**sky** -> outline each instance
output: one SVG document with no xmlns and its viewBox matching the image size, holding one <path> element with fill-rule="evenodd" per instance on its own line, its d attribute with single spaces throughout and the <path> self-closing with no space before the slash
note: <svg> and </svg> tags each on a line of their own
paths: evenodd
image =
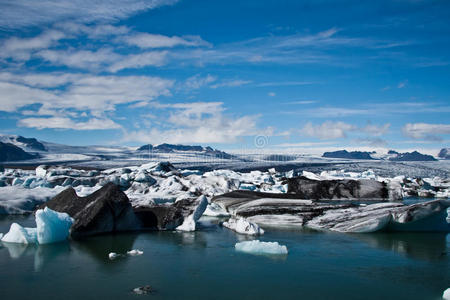
<svg viewBox="0 0 450 300">
<path fill-rule="evenodd" d="M 0 133 L 21 135 L 69 145 L 136 145 L 165 143 L 210 145 L 220 149 L 246 149 L 303 152 L 317 152 L 336 149 L 361 150 L 418 150 L 434 154 L 441 148 L 450 146 L 450 1 L 418 0 L 362 1 L 341 0 L 278 1 L 128 0 L 74 0 L 68 1 L 0 0 Z"/>
</svg>

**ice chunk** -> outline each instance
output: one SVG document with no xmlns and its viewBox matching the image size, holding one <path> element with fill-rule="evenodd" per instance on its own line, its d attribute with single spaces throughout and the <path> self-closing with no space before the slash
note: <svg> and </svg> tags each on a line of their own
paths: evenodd
<svg viewBox="0 0 450 300">
<path fill-rule="evenodd" d="M 287 255 L 288 253 L 287 246 L 281 245 L 277 242 L 262 242 L 258 240 L 253 240 L 251 241 L 247 241 L 236 243 L 235 246 L 236 251 L 244 252 L 254 254 L 260 254 L 281 255 Z"/>
<path fill-rule="evenodd" d="M 3 237 L 3 233 L 0 233 L 0 241 Z"/>
<path fill-rule="evenodd" d="M 210 203 L 212 204 L 208 204 L 203 214 L 204 216 L 217 217 L 227 217 L 231 215 L 217 203 Z"/>
<path fill-rule="evenodd" d="M 127 251 L 127 254 L 131 256 L 135 256 L 142 255 L 143 253 L 143 251 L 136 249 L 132 249 L 134 250 Z"/>
<path fill-rule="evenodd" d="M 450 288 L 449 288 L 445 290 L 442 297 L 444 300 L 450 300 Z"/>
<path fill-rule="evenodd" d="M 57 242 L 61 241 L 66 240 L 69 234 L 69 230 L 74 221 L 67 213 L 62 213 L 56 212 L 46 207 L 43 209 L 36 210 L 37 237 L 38 244 L 45 244 Z"/>
<path fill-rule="evenodd" d="M 42 177 L 42 178 L 46 176 L 48 167 L 44 165 L 42 165 L 38 166 L 35 170 L 36 176 L 38 177 Z"/>
<path fill-rule="evenodd" d="M 119 254 L 115 253 L 116 252 L 112 252 L 108 254 L 108 258 L 111 260 L 113 260 L 119 257 Z"/>
<path fill-rule="evenodd" d="M 206 197 L 202 195 L 197 200 L 199 203 L 192 214 L 186 217 L 181 225 L 176 228 L 177 230 L 184 231 L 195 231 L 196 227 L 196 223 L 200 218 L 204 212 L 208 204 L 207 198 Z"/>
<path fill-rule="evenodd" d="M 12 223 L 9 232 L 3 236 L 2 241 L 2 242 L 13 243 L 28 244 L 37 242 L 37 235 L 36 228 L 25 228 L 20 225 L 16 223 Z"/>
<path fill-rule="evenodd" d="M 236 219 L 231 217 L 228 221 L 223 223 L 223 226 L 241 234 L 252 235 L 260 235 L 264 234 L 264 230 L 260 228 L 257 224 L 249 222 L 244 218 L 240 218 Z"/>
</svg>

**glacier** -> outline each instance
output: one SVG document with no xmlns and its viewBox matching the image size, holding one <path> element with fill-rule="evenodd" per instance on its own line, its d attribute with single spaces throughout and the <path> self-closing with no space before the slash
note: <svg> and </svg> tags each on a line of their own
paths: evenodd
<svg viewBox="0 0 450 300">
<path fill-rule="evenodd" d="M 235 246 L 236 251 L 244 252 L 252 254 L 281 255 L 287 255 L 288 251 L 287 246 L 281 245 L 277 242 L 262 242 L 258 240 L 253 240 L 251 241 L 245 241 L 236 243 Z"/>
</svg>

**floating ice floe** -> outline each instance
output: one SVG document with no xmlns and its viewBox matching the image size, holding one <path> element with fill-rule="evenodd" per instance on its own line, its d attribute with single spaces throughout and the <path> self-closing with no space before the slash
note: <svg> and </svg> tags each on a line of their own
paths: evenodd
<svg viewBox="0 0 450 300">
<path fill-rule="evenodd" d="M 241 218 L 230 218 L 226 223 L 225 221 L 222 225 L 227 228 L 232 230 L 240 234 L 251 235 L 260 235 L 264 234 L 264 230 L 257 225 L 257 224 L 250 222 L 244 218 L 240 217 Z"/>
<path fill-rule="evenodd" d="M 53 243 L 65 240 L 68 238 L 70 228 L 73 223 L 73 219 L 68 214 L 56 212 L 46 207 L 47 208 L 41 209 L 36 211 L 36 228 L 27 228 L 15 223 L 12 224 L 8 233 L 3 236 L 2 240 L 3 242 L 27 244 L 35 243 L 44 244 Z"/>
<path fill-rule="evenodd" d="M 287 255 L 288 251 L 287 246 L 281 245 L 277 242 L 262 242 L 258 240 L 248 241 L 240 242 L 235 244 L 235 248 L 237 251 L 249 253 L 254 254 L 259 254 L 280 255 Z"/>
<path fill-rule="evenodd" d="M 450 300 L 450 288 L 449 288 L 445 290 L 442 297 L 444 300 Z"/>
<path fill-rule="evenodd" d="M 127 251 L 127 254 L 130 256 L 135 256 L 142 255 L 144 252 L 140 250 L 136 249 L 132 249 L 134 250 Z"/>
<path fill-rule="evenodd" d="M 112 252 L 108 254 L 108 258 L 111 260 L 113 260 L 119 257 L 121 255 L 114 252 Z"/>
</svg>

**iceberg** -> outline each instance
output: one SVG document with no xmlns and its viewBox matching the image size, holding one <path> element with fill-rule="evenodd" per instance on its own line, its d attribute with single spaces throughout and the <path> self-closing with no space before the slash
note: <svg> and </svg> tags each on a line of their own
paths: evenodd
<svg viewBox="0 0 450 300">
<path fill-rule="evenodd" d="M 143 253 L 143 251 L 136 249 L 132 249 L 134 250 L 127 251 L 127 254 L 130 256 L 135 256 L 142 255 Z"/>
<path fill-rule="evenodd" d="M 230 218 L 228 221 L 223 223 L 222 225 L 227 228 L 232 230 L 240 234 L 253 235 L 260 235 L 264 234 L 264 230 L 260 228 L 257 224 L 250 222 L 244 218 Z"/>
<path fill-rule="evenodd" d="M 443 297 L 441 297 L 445 300 L 450 300 L 450 288 L 449 288 L 445 290 L 443 294 Z"/>
<path fill-rule="evenodd" d="M 181 225 L 176 228 L 176 230 L 191 232 L 196 230 L 196 224 L 197 222 L 203 214 L 208 204 L 207 198 L 204 196 L 200 196 L 197 200 L 199 203 L 195 209 L 194 210 L 192 214 L 186 217 Z"/>
<path fill-rule="evenodd" d="M 16 223 L 12 223 L 9 232 L 5 234 L 1 240 L 2 242 L 11 243 L 29 244 L 36 243 L 37 241 L 37 233 L 36 228 L 26 228 Z"/>
<path fill-rule="evenodd" d="M 67 213 L 60 213 L 52 210 L 47 207 L 43 209 L 36 210 L 37 239 L 39 244 L 44 244 L 53 243 L 65 240 L 68 238 L 70 228 L 74 221 Z"/>
<path fill-rule="evenodd" d="M 203 216 L 216 217 L 229 217 L 230 215 L 226 210 L 222 208 L 219 204 L 215 203 L 210 203 L 212 204 L 208 204 L 203 214 Z"/>
<path fill-rule="evenodd" d="M 114 252 L 112 252 L 108 254 L 108 258 L 111 260 L 113 260 L 120 256 L 120 255 Z"/>
<path fill-rule="evenodd" d="M 27 228 L 15 223 L 12 224 L 9 231 L 1 240 L 8 243 L 33 244 L 33 243 L 46 244 L 53 243 L 66 240 L 69 234 L 69 230 L 74 220 L 68 215 L 69 214 L 56 212 L 46 207 L 47 208 L 41 209 L 36 211 L 36 228 Z"/>
<path fill-rule="evenodd" d="M 251 241 L 247 241 L 236 243 L 235 246 L 236 251 L 244 252 L 254 254 L 259 254 L 280 255 L 287 255 L 288 253 L 287 246 L 281 245 L 277 242 L 262 242 L 258 240 L 253 240 Z"/>
</svg>

